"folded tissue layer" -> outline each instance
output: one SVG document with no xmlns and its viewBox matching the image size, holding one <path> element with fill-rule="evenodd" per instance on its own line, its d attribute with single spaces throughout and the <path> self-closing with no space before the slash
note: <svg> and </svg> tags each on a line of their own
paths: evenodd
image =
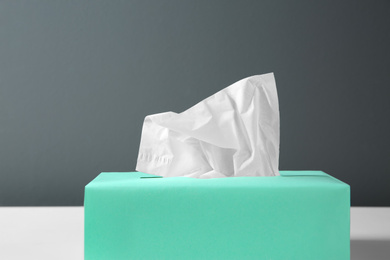
<svg viewBox="0 0 390 260">
<path fill-rule="evenodd" d="M 144 121 L 136 169 L 141 172 L 158 175 L 165 177 L 175 177 L 180 176 L 196 178 L 214 178 L 248 176 L 279 176 L 278 168 L 279 154 L 279 107 L 275 79 L 273 73 L 247 77 L 225 88 L 181 113 L 167 112 L 147 116 Z"/>
</svg>

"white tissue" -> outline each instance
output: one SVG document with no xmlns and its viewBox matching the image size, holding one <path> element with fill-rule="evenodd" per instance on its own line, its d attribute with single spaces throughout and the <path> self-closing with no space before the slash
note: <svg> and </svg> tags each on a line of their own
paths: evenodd
<svg viewBox="0 0 390 260">
<path fill-rule="evenodd" d="M 279 153 L 279 110 L 276 86 L 273 73 L 249 77 L 241 80 L 205 99 L 182 113 L 167 112 L 147 116 L 144 122 L 136 170 L 142 172 L 166 177 L 183 176 L 197 178 L 213 178 L 247 176 L 274 176 L 279 175 L 278 169 Z"/>
</svg>

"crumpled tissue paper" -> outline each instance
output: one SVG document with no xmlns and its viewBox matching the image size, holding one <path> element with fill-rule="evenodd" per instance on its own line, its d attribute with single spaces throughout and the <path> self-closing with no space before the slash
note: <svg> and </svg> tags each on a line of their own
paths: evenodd
<svg viewBox="0 0 390 260">
<path fill-rule="evenodd" d="M 180 176 L 196 178 L 213 178 L 251 176 L 279 176 L 278 166 L 279 156 L 279 107 L 275 79 L 273 73 L 247 77 L 225 88 L 181 113 L 168 112 L 146 116 L 144 121 L 136 169 L 141 172 L 158 175 L 165 177 L 175 177 Z"/>
</svg>

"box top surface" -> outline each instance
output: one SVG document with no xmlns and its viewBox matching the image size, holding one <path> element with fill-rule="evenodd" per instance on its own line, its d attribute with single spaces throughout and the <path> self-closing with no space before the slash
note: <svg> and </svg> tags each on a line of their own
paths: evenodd
<svg viewBox="0 0 390 260">
<path fill-rule="evenodd" d="M 347 187 L 348 185 L 333 177 L 321 171 L 280 171 L 280 176 L 264 177 L 233 177 L 225 178 L 203 179 L 199 179 L 184 177 L 175 177 L 163 178 L 159 176 L 140 172 L 103 172 L 87 185 L 86 188 L 111 187 L 133 187 L 137 186 L 148 187 L 174 186 L 177 187 L 183 186 L 200 187 L 218 187 L 222 188 L 235 187 L 258 187 L 269 188 L 298 187 L 300 186 L 305 187 L 312 186 L 319 187 L 329 186 L 336 187 Z"/>
</svg>

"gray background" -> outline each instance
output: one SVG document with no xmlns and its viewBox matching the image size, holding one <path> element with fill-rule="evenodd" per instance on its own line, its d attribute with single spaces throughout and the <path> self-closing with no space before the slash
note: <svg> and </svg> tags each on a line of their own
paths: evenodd
<svg viewBox="0 0 390 260">
<path fill-rule="evenodd" d="M 275 72 L 280 101 L 281 127 L 280 170 L 318 169 L 322 170 L 350 184 L 352 191 L 352 206 L 390 206 L 389 97 L 390 67 L 390 5 L 384 1 L 326 1 L 314 3 L 310 1 L 51 1 L 0 1 L 0 205 L 82 205 L 84 186 L 102 171 L 132 171 L 135 167 L 143 119 L 148 114 L 169 111 L 180 112 L 221 89 L 244 77 L 270 72 Z"/>
</svg>

